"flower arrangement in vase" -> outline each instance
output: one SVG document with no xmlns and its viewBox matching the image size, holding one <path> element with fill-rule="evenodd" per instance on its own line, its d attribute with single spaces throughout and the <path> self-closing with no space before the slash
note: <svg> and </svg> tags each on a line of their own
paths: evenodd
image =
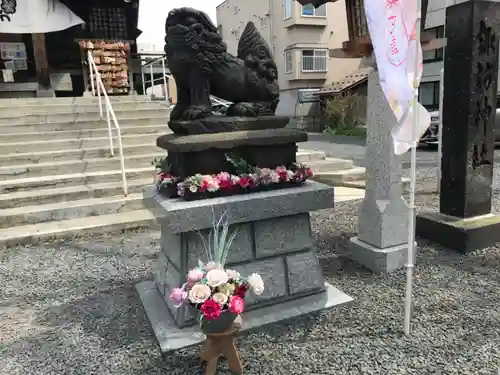
<svg viewBox="0 0 500 375">
<path fill-rule="evenodd" d="M 177 308 L 186 304 L 197 312 L 202 331 L 206 333 L 217 333 L 226 331 L 238 316 L 245 311 L 245 297 L 250 290 L 259 297 L 264 291 L 264 283 L 261 276 L 255 273 L 244 279 L 236 270 L 224 268 L 230 247 L 238 232 L 229 233 L 229 225 L 225 215 L 222 215 L 220 219 L 214 223 L 207 242 L 202 236 L 205 247 L 208 262 L 199 261 L 198 267 L 190 270 L 187 275 L 187 280 L 182 286 L 171 291 L 170 299 Z"/>
</svg>

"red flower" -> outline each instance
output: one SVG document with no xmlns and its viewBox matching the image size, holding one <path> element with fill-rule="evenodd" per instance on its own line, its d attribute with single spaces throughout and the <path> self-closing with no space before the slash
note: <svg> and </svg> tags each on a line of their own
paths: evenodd
<svg viewBox="0 0 500 375">
<path fill-rule="evenodd" d="M 208 187 L 208 182 L 206 180 L 202 180 L 201 183 L 199 191 L 202 192 L 206 192 L 206 191 Z"/>
<path fill-rule="evenodd" d="M 233 187 L 233 183 L 231 179 L 227 180 L 223 180 L 219 181 L 219 185 L 220 189 L 224 191 L 231 190 Z"/>
<path fill-rule="evenodd" d="M 229 311 L 235 314 L 239 314 L 243 313 L 244 309 L 244 301 L 241 297 L 237 296 L 233 296 L 232 298 L 231 296 L 230 302 Z"/>
<path fill-rule="evenodd" d="M 313 172 L 312 172 L 311 168 L 306 168 L 306 173 L 308 177 L 312 177 L 313 176 Z"/>
<path fill-rule="evenodd" d="M 250 178 L 248 177 L 240 177 L 238 183 L 241 188 L 246 188 L 250 186 Z"/>
<path fill-rule="evenodd" d="M 210 320 L 214 320 L 218 318 L 221 314 L 221 306 L 215 301 L 210 299 L 205 301 L 201 307 L 201 311 L 205 319 Z"/>
<path fill-rule="evenodd" d="M 237 285 L 234 292 L 234 295 L 240 297 L 240 298 L 244 298 L 247 290 L 247 287 L 245 283 L 240 284 L 242 285 Z"/>
</svg>

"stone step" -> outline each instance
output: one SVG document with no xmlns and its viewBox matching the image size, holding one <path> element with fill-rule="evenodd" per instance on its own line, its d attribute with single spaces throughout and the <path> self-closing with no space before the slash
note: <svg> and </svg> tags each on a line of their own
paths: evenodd
<svg viewBox="0 0 500 375">
<path fill-rule="evenodd" d="M 80 149 L 60 150 L 20 153 L 4 154 L 0 154 L 0 166 L 13 166 L 27 164 L 49 163 L 54 162 L 72 160 L 79 160 L 100 158 L 111 157 L 109 145 L 104 147 L 86 148 Z M 146 144 L 128 145 L 124 146 L 124 155 L 129 157 L 136 155 L 161 152 L 165 156 L 167 155 L 167 151 L 157 147 L 151 143 L 144 143 Z M 115 157 L 119 157 L 118 149 L 115 149 Z"/>
<path fill-rule="evenodd" d="M 297 162 L 303 163 L 308 165 L 309 167 L 309 163 L 313 161 L 319 160 L 323 160 L 326 158 L 326 154 L 324 152 L 320 151 L 313 151 L 309 150 L 299 149 L 297 153 Z"/>
<path fill-rule="evenodd" d="M 332 186 L 347 186 L 343 184 L 348 181 L 358 181 L 364 179 L 365 175 L 365 168 L 361 167 L 353 167 L 353 168 L 341 170 L 334 171 L 322 172 L 318 173 L 313 176 L 313 180 Z"/>
<path fill-rule="evenodd" d="M 72 201 L 68 201 L 30 206 L 23 206 L 5 209 L 0 209 L 0 228 L 8 228 L 22 225 L 35 224 L 52 221 L 68 220 L 80 217 L 85 217 L 102 215 L 125 212 L 142 209 L 144 208 L 142 200 L 142 193 L 134 193 L 127 196 L 114 196 L 98 198 L 92 198 Z"/>
<path fill-rule="evenodd" d="M 43 176 L 38 177 L 9 179 L 0 181 L 0 193 L 30 191 L 34 194 L 37 194 L 39 188 L 62 187 L 95 184 L 109 182 L 121 182 L 121 170 L 110 170 L 91 172 Z M 149 179 L 150 184 L 153 180 L 153 176 L 154 168 L 151 164 L 151 166 L 139 168 L 130 168 L 126 169 L 126 173 L 127 179 Z"/>
<path fill-rule="evenodd" d="M 10 143 L 27 142 L 61 139 L 71 139 L 94 138 L 92 137 L 102 138 L 108 136 L 108 128 L 102 126 L 95 129 L 65 130 L 57 131 L 21 133 L 9 134 L 0 134 L 0 139 L 2 143 Z M 167 125 L 161 125 L 131 126 L 120 127 L 122 135 L 139 134 L 157 134 L 157 135 L 169 133 L 171 132 Z"/>
<path fill-rule="evenodd" d="M 353 188 L 362 189 L 366 189 L 366 182 L 363 178 L 363 180 L 357 180 L 340 182 L 338 186 L 350 187 Z M 407 177 L 403 177 L 402 176 L 401 181 L 403 185 L 403 192 L 406 193 L 409 191 L 410 185 L 410 179 Z"/>
<path fill-rule="evenodd" d="M 123 195 L 123 188 L 121 180 L 113 182 L 103 182 L 90 184 L 60 187 L 41 185 L 39 188 L 33 189 L 16 190 L 15 188 L 10 190 L 4 190 L 0 195 L 0 209 L 6 209 L 27 206 L 32 206 L 64 202 L 69 202 L 83 199 L 98 198 Z M 150 178 L 136 179 L 131 178 L 127 180 L 129 194 L 141 193 L 142 187 L 152 182 L 152 175 Z"/>
<path fill-rule="evenodd" d="M 46 106 L 55 105 L 64 105 L 69 106 L 74 105 L 85 104 L 89 105 L 93 104 L 98 105 L 98 97 L 88 96 L 90 97 L 70 97 L 48 98 L 6 98 L 0 99 L 0 108 L 5 107 L 21 107 L 41 105 Z M 129 95 L 127 96 L 110 96 L 109 98 L 112 104 L 119 103 L 151 102 L 150 95 Z"/>
<path fill-rule="evenodd" d="M 154 216 L 145 209 L 126 212 L 104 215 L 76 218 L 60 221 L 56 221 L 18 226 L 0 229 L 0 247 L 14 246 L 15 245 L 33 243 L 58 237 L 57 238 L 94 233 L 114 232 L 132 228 L 143 227 L 149 226 L 155 222 Z"/>
<path fill-rule="evenodd" d="M 81 173 L 90 173 L 108 170 L 120 170 L 120 157 L 116 153 L 114 157 L 79 160 L 72 160 L 46 163 L 30 164 L 0 167 L 0 181 L 21 179 L 41 177 L 47 177 L 51 175 L 59 175 Z M 163 152 L 136 155 L 125 155 L 124 160 L 125 167 L 129 170 L 140 168 L 152 167 L 152 161 L 156 158 L 160 158 L 164 156 Z"/>
<path fill-rule="evenodd" d="M 308 163 L 307 166 L 311 168 L 315 174 L 327 172 L 332 172 L 342 170 L 352 169 L 354 165 L 352 161 L 350 160 L 327 157 L 323 160 L 316 160 Z"/>
<path fill-rule="evenodd" d="M 16 118 L 20 116 L 36 115 L 37 116 L 45 116 L 51 114 L 63 114 L 88 113 L 99 114 L 99 107 L 97 103 L 86 103 L 88 104 L 60 105 L 62 104 L 50 105 L 31 105 L 20 107 L 16 106 L 0 107 L 0 118 Z M 112 107 L 117 117 L 128 112 L 138 110 L 166 110 L 164 106 L 154 102 L 118 102 L 116 103 L 112 103 Z M 103 106 L 103 112 L 105 107 Z"/>
<path fill-rule="evenodd" d="M 98 138 L 68 139 L 56 139 L 49 141 L 36 141 L 26 142 L 4 143 L 0 143 L 0 155 L 11 154 L 35 152 L 69 150 L 95 148 L 109 148 L 109 137 L 100 137 Z M 122 136 L 122 142 L 124 146 L 127 146 L 141 144 L 150 144 L 152 147 L 156 147 L 156 142 L 157 134 L 134 134 Z M 117 141 L 114 137 L 114 146 L 117 147 Z"/>
<path fill-rule="evenodd" d="M 9 122 L 0 124 L 0 134 L 8 134 L 25 133 L 42 132 L 89 129 L 107 129 L 107 121 L 99 119 L 98 114 L 93 120 L 57 122 L 39 123 L 21 123 Z M 126 117 L 117 118 L 119 127 L 136 126 L 157 125 L 162 124 L 167 124 L 168 120 L 168 112 L 161 110 L 147 110 L 142 113 L 136 111 L 127 113 Z M 2 119 L 4 122 L 10 119 Z M 113 123 L 110 124 L 114 127 Z"/>
</svg>

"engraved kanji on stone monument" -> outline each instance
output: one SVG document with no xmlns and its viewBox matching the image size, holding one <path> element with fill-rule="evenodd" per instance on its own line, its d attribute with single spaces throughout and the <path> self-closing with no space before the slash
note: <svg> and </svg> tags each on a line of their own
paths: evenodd
<svg viewBox="0 0 500 375">
<path fill-rule="evenodd" d="M 496 102 L 498 59 L 497 17 L 485 11 L 492 6 L 487 2 L 469 1 L 460 7 L 452 7 L 448 9 L 447 28 L 448 43 L 445 59 L 445 86 L 443 116 L 443 152 L 441 190 L 441 213 L 459 217 L 471 217 L 491 213 L 491 188 L 493 172 L 494 132 Z"/>
</svg>

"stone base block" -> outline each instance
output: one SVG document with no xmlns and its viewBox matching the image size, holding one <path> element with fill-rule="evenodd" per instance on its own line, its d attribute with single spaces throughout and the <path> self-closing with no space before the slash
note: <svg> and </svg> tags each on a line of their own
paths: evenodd
<svg viewBox="0 0 500 375">
<path fill-rule="evenodd" d="M 407 244 L 398 245 L 382 249 L 373 246 L 367 243 L 362 241 L 357 237 L 350 238 L 349 257 L 370 270 L 377 273 L 389 273 L 404 267 L 407 263 L 408 257 L 408 248 Z M 415 250 L 417 247 L 415 243 Z"/>
<path fill-rule="evenodd" d="M 196 345 L 205 340 L 205 336 L 197 325 L 184 328 L 179 328 L 172 317 L 154 282 L 145 281 L 135 285 L 153 332 L 159 344 L 162 354 L 166 354 L 172 351 Z M 247 331 L 260 328 L 269 324 L 285 321 L 304 315 L 343 305 L 352 302 L 352 298 L 326 282 L 324 292 L 297 299 L 280 304 L 243 313 L 243 331 Z"/>
<path fill-rule="evenodd" d="M 417 215 L 416 224 L 416 234 L 420 237 L 431 240 L 451 249 L 464 253 L 488 247 L 500 242 L 500 216 L 491 214 L 464 219 L 450 216 L 440 213 L 426 213 Z"/>
<path fill-rule="evenodd" d="M 309 182 L 302 186 L 281 191 L 272 191 L 189 202 L 178 199 L 169 199 L 157 194 L 154 187 L 144 187 L 145 205 L 154 212 L 161 226 L 161 251 L 158 258 L 155 282 L 160 293 L 178 326 L 184 327 L 196 324 L 187 308 L 176 309 L 168 299 L 171 290 L 182 285 L 189 270 L 197 266 L 199 261 L 208 262 L 206 245 L 210 243 L 210 233 L 215 222 L 224 214 L 230 226 L 228 230 L 237 234 L 229 249 L 225 268 L 238 270 L 244 278 L 256 272 L 261 275 L 265 284 L 265 291 L 259 298 L 249 295 L 246 302 L 248 309 L 262 309 L 274 304 L 281 305 L 290 301 L 322 292 L 325 280 L 315 252 L 310 223 L 309 211 L 331 207 L 333 203 L 333 189 L 323 184 Z"/>
</svg>

